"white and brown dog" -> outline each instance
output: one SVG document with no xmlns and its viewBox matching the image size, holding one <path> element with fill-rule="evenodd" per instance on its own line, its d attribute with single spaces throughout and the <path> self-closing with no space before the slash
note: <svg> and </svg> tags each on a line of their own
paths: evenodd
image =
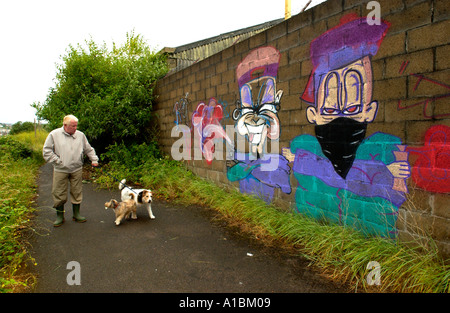
<svg viewBox="0 0 450 313">
<path fill-rule="evenodd" d="M 109 208 L 113 209 L 116 217 L 115 222 L 116 225 L 118 226 L 124 218 L 129 219 L 130 215 L 132 219 L 137 219 L 136 211 L 137 207 L 136 202 L 134 199 L 135 195 L 131 194 L 129 199 L 119 202 L 115 199 L 111 199 L 110 201 L 105 203 L 105 209 Z"/>
<path fill-rule="evenodd" d="M 155 217 L 152 212 L 152 206 L 151 208 L 152 198 L 152 194 L 151 190 L 147 189 L 132 189 L 125 185 L 126 180 L 124 178 L 119 184 L 119 190 L 121 190 L 121 197 L 122 201 L 124 201 L 130 199 L 131 195 L 135 195 L 137 198 L 136 197 L 137 206 L 143 206 L 147 209 L 149 216 L 151 219 L 155 219 Z"/>
</svg>

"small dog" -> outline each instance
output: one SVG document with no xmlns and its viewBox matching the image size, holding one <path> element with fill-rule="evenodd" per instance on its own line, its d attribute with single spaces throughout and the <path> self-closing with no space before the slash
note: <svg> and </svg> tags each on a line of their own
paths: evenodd
<svg viewBox="0 0 450 313">
<path fill-rule="evenodd" d="M 128 187 L 125 184 L 126 180 L 124 178 L 119 184 L 119 190 L 121 190 L 121 197 L 122 201 L 124 201 L 128 199 L 130 199 L 131 195 L 135 194 L 137 197 L 136 201 L 138 206 L 143 206 L 147 209 L 150 219 L 155 219 L 155 217 L 152 212 L 151 204 L 152 200 L 152 194 L 151 190 L 147 189 L 136 189 L 132 190 Z"/>
<path fill-rule="evenodd" d="M 132 219 L 137 219 L 136 211 L 137 207 L 136 202 L 134 199 L 134 195 L 132 194 L 129 196 L 132 198 L 119 202 L 116 199 L 112 199 L 108 202 L 105 203 L 105 209 L 109 208 L 113 209 L 116 217 L 115 224 L 118 226 L 124 218 L 129 219 L 130 215 Z"/>
</svg>

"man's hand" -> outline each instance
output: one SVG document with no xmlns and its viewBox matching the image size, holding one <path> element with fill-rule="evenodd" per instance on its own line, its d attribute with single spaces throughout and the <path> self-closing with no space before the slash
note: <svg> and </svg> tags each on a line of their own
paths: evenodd
<svg viewBox="0 0 450 313">
<path fill-rule="evenodd" d="M 93 161 L 92 163 L 92 167 L 96 167 L 95 168 L 99 166 L 98 162 Z"/>
</svg>

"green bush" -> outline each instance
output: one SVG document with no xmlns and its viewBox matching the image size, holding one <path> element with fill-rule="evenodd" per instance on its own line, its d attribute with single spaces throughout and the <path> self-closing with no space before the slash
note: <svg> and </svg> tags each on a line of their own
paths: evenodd
<svg viewBox="0 0 450 313">
<path fill-rule="evenodd" d="M 25 159 L 30 157 L 34 154 L 33 153 L 32 149 L 28 147 L 23 143 L 16 140 L 9 136 L 5 136 L 7 137 L 0 137 L 0 151 L 2 158 L 11 156 L 14 159 Z"/>
<path fill-rule="evenodd" d="M 29 132 L 34 130 L 34 124 L 31 122 L 20 122 L 20 121 L 12 125 L 11 129 L 9 134 L 12 135 L 18 134 L 22 132 Z"/>
<path fill-rule="evenodd" d="M 142 174 L 145 170 L 146 164 L 155 162 L 162 157 L 162 155 L 156 142 L 152 141 L 147 143 L 126 145 L 123 142 L 119 144 L 116 143 L 106 148 L 107 151 L 100 156 L 102 165 L 100 171 L 105 174 L 97 179 L 98 183 L 107 188 L 110 188 L 116 185 L 118 180 L 125 178 L 129 181 L 138 182 L 142 182 Z"/>
<path fill-rule="evenodd" d="M 147 142 L 149 143 L 136 144 L 128 146 L 123 143 L 110 145 L 107 149 L 106 153 L 102 154 L 102 160 L 105 161 L 115 162 L 123 165 L 131 169 L 135 169 L 141 166 L 146 163 L 149 158 L 161 158 L 162 156 L 157 143 L 153 141 Z"/>
</svg>

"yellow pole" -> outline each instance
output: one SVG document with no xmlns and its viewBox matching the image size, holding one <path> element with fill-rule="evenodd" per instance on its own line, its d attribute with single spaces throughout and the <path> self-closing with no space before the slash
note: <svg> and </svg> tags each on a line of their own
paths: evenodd
<svg viewBox="0 0 450 313">
<path fill-rule="evenodd" d="M 291 16 L 291 0 L 285 0 L 285 20 L 289 19 Z"/>
</svg>

